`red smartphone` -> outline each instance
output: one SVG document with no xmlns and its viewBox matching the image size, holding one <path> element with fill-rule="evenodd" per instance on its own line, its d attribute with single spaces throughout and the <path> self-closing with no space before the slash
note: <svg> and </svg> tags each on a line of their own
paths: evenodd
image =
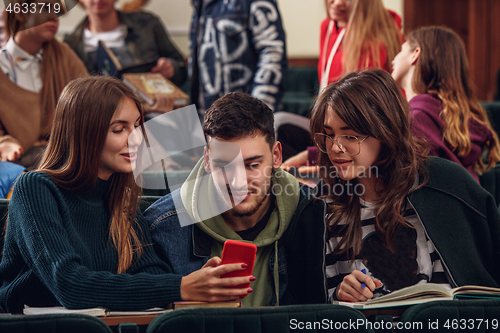
<svg viewBox="0 0 500 333">
<path fill-rule="evenodd" d="M 248 276 L 252 275 L 257 249 L 257 247 L 253 244 L 239 241 L 231 240 L 227 240 L 224 244 L 221 261 L 220 265 L 224 264 L 239 263 L 246 263 L 247 267 L 243 270 L 234 271 L 221 276 L 222 278 L 229 277 L 235 277 Z M 235 288 L 250 288 L 250 281 L 248 284 L 244 284 L 233 287 Z"/>
</svg>

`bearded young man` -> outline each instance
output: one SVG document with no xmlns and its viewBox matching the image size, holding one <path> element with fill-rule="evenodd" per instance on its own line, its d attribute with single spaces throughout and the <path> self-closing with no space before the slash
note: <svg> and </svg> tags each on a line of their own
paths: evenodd
<svg viewBox="0 0 500 333">
<path fill-rule="evenodd" d="M 326 303 L 326 294 L 324 272 L 324 250 L 325 242 L 324 205 L 319 201 L 315 201 L 309 187 L 302 185 L 291 175 L 280 168 L 282 161 L 281 144 L 275 141 L 273 112 L 265 103 L 244 93 L 230 93 L 217 100 L 206 112 L 203 128 L 207 144 L 204 155 L 181 188 L 161 198 L 145 211 L 144 216 L 151 226 L 151 233 L 161 255 L 176 273 L 186 275 L 200 268 L 212 257 L 221 257 L 224 242 L 229 239 L 250 242 L 258 247 L 253 274 L 255 278 L 250 287 L 254 290 L 242 300 L 243 306 L 257 306 L 312 303 Z"/>
</svg>

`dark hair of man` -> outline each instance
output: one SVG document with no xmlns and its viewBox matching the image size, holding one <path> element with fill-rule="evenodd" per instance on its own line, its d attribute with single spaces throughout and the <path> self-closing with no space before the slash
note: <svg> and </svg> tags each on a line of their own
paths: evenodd
<svg viewBox="0 0 500 333">
<path fill-rule="evenodd" d="M 274 120 L 274 116 L 272 110 L 263 102 L 245 93 L 238 92 L 234 92 L 225 95 L 214 102 L 211 107 L 207 110 L 204 120 L 203 127 L 205 138 L 209 137 L 227 140 L 238 139 L 244 136 L 251 136 L 264 135 L 271 149 L 275 143 Z"/>
</svg>

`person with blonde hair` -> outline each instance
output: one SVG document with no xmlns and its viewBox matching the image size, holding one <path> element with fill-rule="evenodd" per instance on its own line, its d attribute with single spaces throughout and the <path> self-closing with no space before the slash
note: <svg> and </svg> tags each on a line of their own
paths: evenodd
<svg viewBox="0 0 500 333">
<path fill-rule="evenodd" d="M 479 181 L 479 175 L 493 167 L 500 159 L 500 148 L 497 134 L 492 128 L 485 111 L 481 106 L 475 95 L 472 82 L 470 78 L 469 68 L 465 48 L 461 39 L 455 32 L 450 29 L 442 27 L 425 27 L 409 33 L 400 53 L 393 60 L 393 70 L 392 75 L 398 84 L 405 90 L 407 99 L 413 110 L 413 126 L 412 131 L 417 137 L 426 139 L 430 145 L 429 155 L 443 157 L 464 166 L 475 179 Z M 482 158 L 484 149 L 487 151 L 486 166 Z"/>
<path fill-rule="evenodd" d="M 400 50 L 402 42 L 401 27 L 401 19 L 395 12 L 385 9 L 382 0 L 325 0 L 326 11 L 329 16 L 321 23 L 320 42 L 320 51 L 318 65 L 319 91 L 321 91 L 330 83 L 335 81 L 348 72 L 369 67 L 380 68 L 390 72 L 391 68 L 391 61 Z M 284 167 L 299 166 L 302 173 L 315 172 L 317 168 L 309 157 L 308 146 L 314 148 L 312 141 L 306 136 L 301 123 L 308 123 L 309 119 L 295 116 L 280 112 L 277 116 L 277 124 L 286 123 L 284 127 L 277 127 L 277 135 L 285 149 L 284 154 L 285 158 Z"/>
<path fill-rule="evenodd" d="M 2 102 L 0 106 L 0 159 L 8 161 L 13 161 L 28 168 L 33 169 L 41 156 L 49 134 L 53 114 L 59 95 L 66 84 L 75 78 L 89 75 L 84 66 L 76 55 L 66 44 L 58 42 L 55 37 L 60 22 L 54 8 L 64 9 L 60 1 L 49 1 L 41 12 L 15 13 L 15 11 L 6 12 L 7 30 L 10 37 L 5 47 L 0 50 L 0 92 L 2 96 Z M 9 4 L 29 5 L 38 4 L 31 0 L 11 0 Z M 51 13 L 46 9 L 50 5 Z"/>
<path fill-rule="evenodd" d="M 321 24 L 320 45 L 320 53 L 318 65 L 318 72 L 321 90 L 328 84 L 339 79 L 341 75 L 354 70 L 369 67 L 375 67 L 390 71 L 391 67 L 391 61 L 400 50 L 402 41 L 400 32 L 401 26 L 401 18 L 395 13 L 386 9 L 383 4 L 382 0 L 326 0 L 325 3 L 328 16 Z"/>
<path fill-rule="evenodd" d="M 233 288 L 249 282 L 254 277 L 248 276 L 225 279 L 220 275 L 245 268 L 241 264 L 219 265 L 221 259 L 215 256 L 197 270 L 184 276 L 172 273 L 171 268 L 157 256 L 153 248 L 149 227 L 137 208 L 139 189 L 132 172 L 139 156 L 138 151 L 145 131 L 142 107 L 131 89 L 118 79 L 99 76 L 75 79 L 64 88 L 56 109 L 49 144 L 38 170 L 21 175 L 16 184 L 11 198 L 0 272 L 0 307 L 3 312 L 21 313 L 24 306 L 62 306 L 72 309 L 102 307 L 113 310 L 141 310 L 153 307 L 167 307 L 169 303 L 182 300 L 213 301 L 234 300 L 249 293 L 248 288 Z"/>
</svg>

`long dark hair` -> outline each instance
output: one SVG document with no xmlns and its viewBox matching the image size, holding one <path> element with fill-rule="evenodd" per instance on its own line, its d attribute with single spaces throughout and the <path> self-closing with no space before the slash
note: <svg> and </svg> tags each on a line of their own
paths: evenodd
<svg viewBox="0 0 500 333">
<path fill-rule="evenodd" d="M 311 119 L 311 133 L 325 133 L 324 122 L 327 112 L 334 112 L 354 131 L 359 134 L 372 137 L 380 141 L 382 147 L 375 166 L 378 180 L 375 190 L 379 199 L 375 209 L 376 222 L 375 227 L 377 232 L 384 236 L 386 246 L 392 250 L 392 241 L 399 225 L 407 225 L 401 213 L 404 208 L 406 197 L 414 185 L 416 177 L 420 174 L 423 178 L 420 187 L 425 182 L 426 174 L 424 163 L 426 159 L 426 143 L 417 140 L 411 135 L 409 115 L 409 106 L 391 75 L 381 69 L 369 69 L 361 72 L 351 72 L 335 83 L 330 84 L 319 96 L 313 108 Z M 360 212 L 361 208 L 359 197 L 347 189 L 357 184 L 357 180 L 345 181 L 329 172 L 335 169 L 327 154 L 321 153 L 319 161 L 321 176 L 327 188 L 334 189 L 338 185 L 347 190 L 339 191 L 331 191 L 322 195 L 329 196 L 334 200 L 327 210 L 329 227 L 333 230 L 343 221 L 345 234 L 335 250 L 338 253 L 346 252 L 351 259 L 360 251 L 362 239 Z"/>
<path fill-rule="evenodd" d="M 140 125 L 143 129 L 144 119 L 141 104 L 136 97 L 133 91 L 118 79 L 95 76 L 72 80 L 63 90 L 55 111 L 50 139 L 39 169 L 49 175 L 60 187 L 73 191 L 86 191 L 93 187 L 98 180 L 98 173 L 101 155 L 112 118 L 116 110 L 122 106 L 126 98 L 134 101 L 141 115 Z M 109 232 L 112 240 L 118 252 L 118 273 L 125 272 L 132 264 L 134 253 L 140 256 L 143 251 L 137 234 L 132 226 L 135 217 L 140 187 L 136 184 L 132 173 L 113 173 L 109 179 L 110 185 L 108 192 L 111 217 Z"/>
</svg>

